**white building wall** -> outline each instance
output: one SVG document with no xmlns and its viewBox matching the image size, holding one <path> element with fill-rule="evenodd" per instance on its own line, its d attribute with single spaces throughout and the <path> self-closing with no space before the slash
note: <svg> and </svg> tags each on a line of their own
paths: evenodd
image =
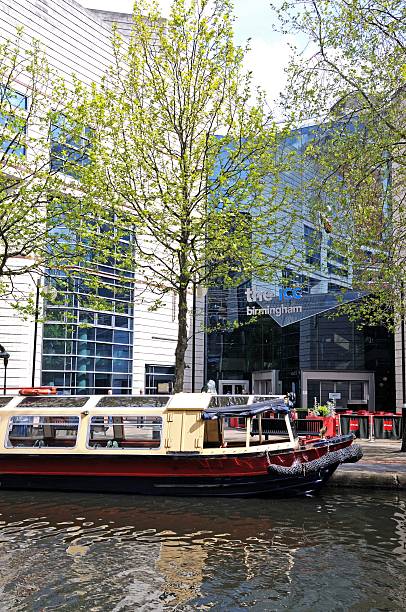
<svg viewBox="0 0 406 612">
<path fill-rule="evenodd" d="M 0 342 L 10 355 L 7 371 L 7 388 L 17 388 L 31 386 L 31 380 L 33 368 L 34 324 L 34 320 L 23 320 L 16 310 L 12 308 L 11 303 L 6 300 L 0 300 Z M 14 284 L 14 291 L 25 295 L 28 287 L 35 291 L 35 286 L 32 280 L 27 276 L 16 277 Z M 3 360 L 0 358 L 0 387 L 2 390 L 4 383 L 4 367 Z M 39 382 L 39 371 L 37 366 L 37 376 Z"/>
<path fill-rule="evenodd" d="M 402 338 L 402 331 L 399 326 L 395 334 L 395 374 L 396 396 L 396 406 L 397 412 L 401 412 L 404 401 L 403 395 L 404 391 L 403 388 L 405 381 L 403 380 L 404 376 L 403 368 L 406 368 L 406 364 L 403 366 L 403 360 L 406 356 L 404 353 L 406 353 L 406 347 L 402 347 L 402 343 L 406 343 L 406 337 Z M 403 333 L 406 335 L 406 328 Z"/>
<path fill-rule="evenodd" d="M 86 9 L 73 0 L 0 0 L 0 41 L 14 37 L 18 26 L 24 26 L 23 41 L 28 48 L 33 37 L 41 41 L 50 64 L 69 82 L 73 73 L 85 83 L 98 82 L 112 61 L 110 46 L 110 24 L 114 19 L 114 13 L 103 14 Z M 174 365 L 174 356 L 177 332 L 177 322 L 173 304 L 169 303 L 155 312 L 149 312 L 147 305 L 134 304 L 134 346 L 133 387 L 135 392 L 145 391 L 145 364 Z M 8 373 L 9 385 L 16 387 L 31 385 L 34 329 L 34 321 L 22 321 L 5 300 L 0 300 L 0 341 L 11 355 Z M 201 330 L 202 309 L 199 305 L 197 318 L 196 353 L 196 389 L 200 390 L 203 383 L 204 359 L 204 335 Z M 35 382 L 40 385 L 42 334 L 41 323 L 38 327 L 38 335 Z M 189 343 L 186 376 L 187 383 L 186 390 L 191 390 L 191 343 Z M 22 278 L 18 280 L 23 291 L 36 290 L 27 279 Z M 125 15 L 117 13 L 119 21 L 126 22 Z"/>
<path fill-rule="evenodd" d="M 153 301 L 145 295 L 145 304 L 135 305 L 134 330 L 134 352 L 133 383 L 134 393 L 144 392 L 145 386 L 145 365 L 175 366 L 175 352 L 177 337 L 177 298 L 172 294 L 162 307 L 153 312 L 148 311 L 148 305 Z M 204 365 L 204 335 L 203 330 L 204 314 L 204 302 L 203 298 L 198 298 L 196 312 L 195 380 L 195 389 L 199 391 L 203 385 Z M 192 343 L 191 339 L 192 329 L 192 296 L 190 292 L 189 297 L 190 314 L 189 319 L 189 340 L 186 358 L 185 383 L 185 391 L 192 391 Z"/>
</svg>

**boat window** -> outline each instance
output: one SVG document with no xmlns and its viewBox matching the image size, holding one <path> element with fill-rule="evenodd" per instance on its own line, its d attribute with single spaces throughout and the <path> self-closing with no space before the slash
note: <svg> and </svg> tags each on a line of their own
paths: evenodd
<svg viewBox="0 0 406 612">
<path fill-rule="evenodd" d="M 154 396 L 107 396 L 100 399 L 97 405 L 99 407 L 103 407 L 107 408 L 114 407 L 120 408 L 133 407 L 153 408 L 166 406 L 170 398 L 169 396 Z"/>
<path fill-rule="evenodd" d="M 24 397 L 18 405 L 18 408 L 23 407 L 29 407 L 64 408 L 79 408 L 85 405 L 89 398 L 88 396 L 75 397 L 67 396 L 33 396 L 31 397 Z"/>
<path fill-rule="evenodd" d="M 74 447 L 76 443 L 79 420 L 79 416 L 46 416 L 20 415 L 11 417 L 9 421 L 6 443 L 6 447 L 11 448 L 70 448 Z"/>
<path fill-rule="evenodd" d="M 162 418 L 158 416 L 95 416 L 91 418 L 89 431 L 88 444 L 88 448 L 101 449 L 112 449 L 116 448 L 127 449 L 149 449 L 159 448 L 161 444 Z"/>
<path fill-rule="evenodd" d="M 217 408 L 230 406 L 235 405 L 248 405 L 249 396 L 244 396 L 238 395 L 240 396 L 224 395 L 212 395 L 209 404 L 209 408 Z"/>
</svg>

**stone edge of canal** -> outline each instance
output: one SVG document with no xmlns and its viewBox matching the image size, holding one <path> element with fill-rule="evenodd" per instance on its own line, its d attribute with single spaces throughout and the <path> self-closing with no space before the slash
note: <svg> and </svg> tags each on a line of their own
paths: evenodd
<svg viewBox="0 0 406 612">
<path fill-rule="evenodd" d="M 337 470 L 326 484 L 327 487 L 345 487 L 371 489 L 400 490 L 406 490 L 406 472 L 391 471 L 381 472 L 370 470 L 347 470 Z"/>
</svg>

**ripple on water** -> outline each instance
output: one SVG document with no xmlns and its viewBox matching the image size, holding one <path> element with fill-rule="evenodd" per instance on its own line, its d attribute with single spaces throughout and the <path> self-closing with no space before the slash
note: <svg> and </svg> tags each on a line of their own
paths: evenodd
<svg viewBox="0 0 406 612">
<path fill-rule="evenodd" d="M 0 497 L 0 611 L 90 610 L 95 612 L 109 610 L 238 610 L 243 609 L 312 611 L 323 610 L 404 610 L 406 606 L 406 497 L 380 493 L 370 495 L 325 493 L 323 497 L 276 501 L 242 500 L 161 499 L 127 496 L 33 494 L 2 491 Z"/>
</svg>

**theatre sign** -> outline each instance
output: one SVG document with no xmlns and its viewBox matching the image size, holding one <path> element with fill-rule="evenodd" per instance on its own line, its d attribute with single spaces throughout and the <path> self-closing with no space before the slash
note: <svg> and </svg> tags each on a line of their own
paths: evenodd
<svg viewBox="0 0 406 612">
<path fill-rule="evenodd" d="M 245 290 L 246 300 L 246 314 L 251 317 L 264 316 L 270 316 L 282 327 L 286 326 L 298 321 L 309 318 L 315 315 L 335 308 L 341 304 L 357 300 L 367 294 L 350 290 L 343 293 L 333 293 L 303 294 L 303 290 L 299 287 L 293 288 L 281 288 L 276 292 L 253 288 L 249 288 Z"/>
</svg>

